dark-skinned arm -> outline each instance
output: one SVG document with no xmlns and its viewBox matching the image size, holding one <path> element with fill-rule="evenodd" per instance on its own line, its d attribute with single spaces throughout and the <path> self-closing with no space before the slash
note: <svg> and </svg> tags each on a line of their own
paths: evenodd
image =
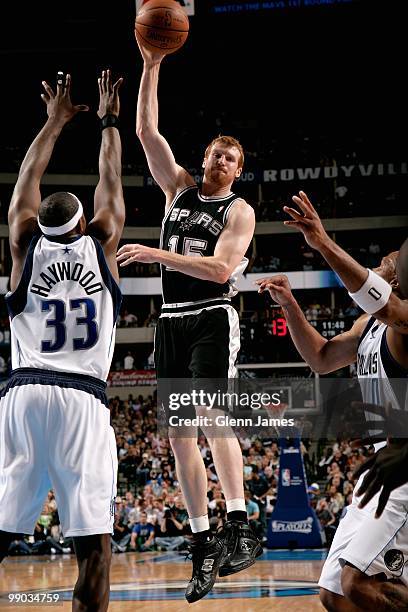
<svg viewBox="0 0 408 612">
<path fill-rule="evenodd" d="M 291 207 L 285 206 L 283 210 L 291 216 L 293 220 L 285 221 L 285 225 L 291 226 L 302 232 L 307 243 L 321 254 L 330 266 L 338 275 L 349 292 L 354 293 L 359 291 L 368 278 L 368 271 L 355 260 L 328 236 L 317 212 L 304 192 L 300 191 L 298 196 L 293 196 L 293 200 L 298 206 L 301 212 Z M 392 292 L 386 305 L 372 315 L 378 319 L 402 334 L 408 334 L 408 301 L 400 299 L 396 294 Z M 395 259 L 389 258 L 389 270 L 385 270 L 389 278 L 384 279 L 389 282 L 395 273 Z"/>
<path fill-rule="evenodd" d="M 320 374 L 326 374 L 351 364 L 356 360 L 357 350 L 359 339 L 368 319 L 368 315 L 364 315 L 357 320 L 349 331 L 343 333 L 329 340 L 323 337 L 307 320 L 303 312 L 292 293 L 291 287 L 287 275 L 276 275 L 271 277 L 257 280 L 256 283 L 259 287 L 259 294 L 269 290 L 272 299 L 281 306 L 293 341 L 299 353 L 312 370 Z"/>
<path fill-rule="evenodd" d="M 391 440 L 387 446 L 381 449 L 361 466 L 354 474 L 358 479 L 364 472 L 368 471 L 358 491 L 356 491 L 357 495 L 364 495 L 358 507 L 362 508 L 381 490 L 376 512 L 377 519 L 381 515 L 389 498 L 391 492 L 395 489 L 408 482 L 408 440 Z"/>
<path fill-rule="evenodd" d="M 80 111 L 87 111 L 88 107 L 84 105 L 73 105 L 70 98 L 71 78 L 68 73 L 64 85 L 58 83 L 56 94 L 47 82 L 42 82 L 45 92 L 41 96 L 47 107 L 47 121 L 29 148 L 21 165 L 17 181 L 13 193 L 8 213 L 9 234 L 10 246 L 13 262 L 11 277 L 11 290 L 15 289 L 18 283 L 29 244 L 33 234 L 37 228 L 37 214 L 41 202 L 40 183 L 50 160 L 56 142 L 64 126 Z"/>
<path fill-rule="evenodd" d="M 99 178 L 94 197 L 94 216 L 88 226 L 87 232 L 97 238 L 101 243 L 109 269 L 117 282 L 119 278 L 116 260 L 116 253 L 120 238 L 122 234 L 125 220 L 125 206 L 121 179 L 122 169 L 121 157 L 122 153 L 120 131 L 115 127 L 107 127 L 102 130 L 99 160 Z M 104 70 L 98 80 L 100 100 L 97 115 L 101 119 L 108 114 L 118 117 L 120 109 L 119 89 L 123 81 L 122 77 L 112 84 L 111 74 L 109 70 Z"/>
</svg>

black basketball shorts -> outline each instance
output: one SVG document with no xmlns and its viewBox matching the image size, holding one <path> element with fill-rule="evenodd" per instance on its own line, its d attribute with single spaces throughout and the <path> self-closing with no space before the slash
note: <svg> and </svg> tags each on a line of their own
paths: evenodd
<svg viewBox="0 0 408 612">
<path fill-rule="evenodd" d="M 229 302 L 197 309 L 180 311 L 164 308 L 158 322 L 156 330 L 154 355 L 157 378 L 183 378 L 222 379 L 235 378 L 236 374 L 235 363 L 240 346 L 240 331 L 238 314 Z"/>
</svg>

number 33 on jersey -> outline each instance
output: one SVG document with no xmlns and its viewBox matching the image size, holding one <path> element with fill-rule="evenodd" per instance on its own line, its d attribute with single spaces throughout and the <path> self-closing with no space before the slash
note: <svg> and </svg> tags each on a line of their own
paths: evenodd
<svg viewBox="0 0 408 612">
<path fill-rule="evenodd" d="M 97 240 L 89 236 L 75 236 L 70 243 L 59 243 L 56 236 L 52 241 L 44 236 L 33 237 L 19 285 L 15 291 L 6 295 L 10 319 L 13 362 L 12 369 L 27 367 L 84 374 L 106 380 L 113 355 L 115 327 L 121 301 L 121 293 L 107 266 L 102 248 Z"/>
</svg>

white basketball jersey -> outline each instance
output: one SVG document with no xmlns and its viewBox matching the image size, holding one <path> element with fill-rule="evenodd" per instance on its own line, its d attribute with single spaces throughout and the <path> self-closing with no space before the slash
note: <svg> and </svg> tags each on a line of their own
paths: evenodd
<svg viewBox="0 0 408 612">
<path fill-rule="evenodd" d="M 364 402 L 385 406 L 386 404 L 391 403 L 394 409 L 403 409 L 408 408 L 406 404 L 406 385 L 397 382 L 408 376 L 408 372 L 397 363 L 389 351 L 386 336 L 387 325 L 371 317 L 360 339 L 357 354 L 357 373 L 363 397 Z"/>
<path fill-rule="evenodd" d="M 12 368 L 34 368 L 88 375 L 105 381 L 110 368 L 115 342 L 115 325 L 121 301 L 121 293 L 108 268 L 101 245 L 92 236 L 76 236 L 68 243 L 58 242 L 57 236 L 52 241 L 44 236 L 36 236 L 31 243 L 20 282 L 15 291 L 7 294 L 6 299 L 10 317 L 12 352 Z"/>
<path fill-rule="evenodd" d="M 390 402 L 393 409 L 398 410 L 408 410 L 408 404 L 406 378 L 408 377 L 408 372 L 397 363 L 389 351 L 386 336 L 387 325 L 371 317 L 360 339 L 357 354 L 357 373 L 364 402 L 383 406 L 387 406 Z M 366 420 L 383 421 L 383 417 L 369 411 L 365 411 Z M 374 437 L 379 434 L 382 430 L 369 429 L 369 435 Z M 375 444 L 376 451 L 384 444 Z"/>
</svg>

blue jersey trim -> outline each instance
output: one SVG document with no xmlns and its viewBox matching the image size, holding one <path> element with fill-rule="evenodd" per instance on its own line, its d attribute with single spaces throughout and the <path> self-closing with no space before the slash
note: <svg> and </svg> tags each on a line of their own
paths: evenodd
<svg viewBox="0 0 408 612">
<path fill-rule="evenodd" d="M 5 296 L 6 303 L 11 320 L 12 319 L 25 310 L 27 302 L 28 289 L 32 274 L 33 262 L 33 254 L 38 242 L 42 235 L 37 233 L 32 239 L 29 246 L 25 261 L 21 278 L 15 291 Z"/>
<path fill-rule="evenodd" d="M 77 389 L 91 394 L 108 408 L 108 400 L 106 394 L 106 383 L 99 379 L 86 375 L 72 373 L 38 369 L 36 368 L 18 368 L 13 371 L 7 384 L 1 391 L 0 398 L 5 397 L 10 389 L 18 386 L 33 385 L 46 385 Z"/>
<path fill-rule="evenodd" d="M 122 300 L 122 293 L 111 272 L 108 267 L 102 247 L 98 240 L 94 237 L 90 236 L 95 244 L 99 266 L 103 280 L 106 286 L 111 294 L 113 303 L 113 322 L 115 324 L 118 317 Z"/>
<path fill-rule="evenodd" d="M 51 236 L 44 234 L 44 236 L 49 242 L 61 244 L 71 244 L 75 242 L 84 237 L 84 235 L 82 234 L 71 236 L 66 237 L 62 236 Z"/>
</svg>

